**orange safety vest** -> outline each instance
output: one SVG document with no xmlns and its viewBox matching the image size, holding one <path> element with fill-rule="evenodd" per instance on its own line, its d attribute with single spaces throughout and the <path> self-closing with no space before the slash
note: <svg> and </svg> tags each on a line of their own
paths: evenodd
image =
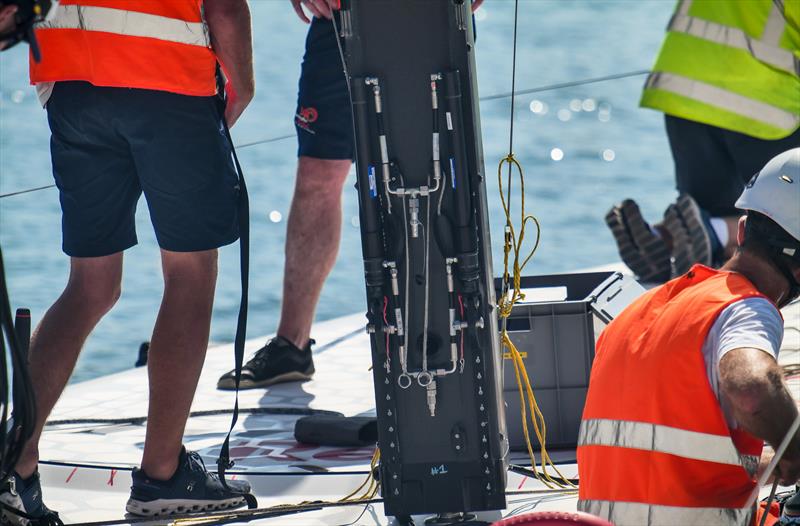
<svg viewBox="0 0 800 526">
<path fill-rule="evenodd" d="M 216 57 L 211 47 L 208 29 L 203 17 L 202 6 L 203 0 L 61 0 L 48 20 L 36 25 L 36 36 L 41 50 L 42 62 L 30 61 L 30 79 L 32 84 L 44 82 L 74 80 L 87 81 L 96 86 L 120 87 L 156 90 L 196 96 L 209 96 L 216 93 L 215 71 Z"/>
<path fill-rule="evenodd" d="M 646 293 L 612 321 L 599 338 L 580 430 L 577 454 L 580 481 L 578 509 L 610 520 L 617 526 L 639 526 L 716 524 L 747 525 L 752 519 L 754 508 L 747 504 L 756 483 L 754 478 L 764 442 L 741 430 L 729 429 L 718 400 L 710 386 L 701 349 L 714 322 L 727 305 L 747 297 L 764 297 L 749 280 L 737 273 L 718 271 L 696 264 L 688 273 Z"/>
</svg>

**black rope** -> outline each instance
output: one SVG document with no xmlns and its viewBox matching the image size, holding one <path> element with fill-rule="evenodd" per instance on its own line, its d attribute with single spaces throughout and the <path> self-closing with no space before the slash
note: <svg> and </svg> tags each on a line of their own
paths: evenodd
<svg viewBox="0 0 800 526">
<path fill-rule="evenodd" d="M 547 475 L 541 471 L 531 469 L 527 467 L 522 466 L 513 464 L 509 464 L 508 471 L 513 472 L 520 475 L 526 476 L 532 478 L 539 478 Z M 577 487 L 579 483 L 579 479 L 575 478 L 570 479 L 563 479 Z"/>
<path fill-rule="evenodd" d="M 303 416 L 320 415 L 343 416 L 341 412 L 303 408 L 281 407 L 256 407 L 254 408 L 239 408 L 239 414 L 269 415 L 282 415 Z M 128 425 L 143 425 L 147 419 L 146 415 L 137 417 L 111 418 L 83 418 L 67 419 L 48 421 L 45 425 L 46 427 L 66 425 L 87 424 Z M 215 410 L 194 411 L 190 413 L 188 417 L 201 417 L 232 414 L 234 409 L 219 409 Z"/>
</svg>

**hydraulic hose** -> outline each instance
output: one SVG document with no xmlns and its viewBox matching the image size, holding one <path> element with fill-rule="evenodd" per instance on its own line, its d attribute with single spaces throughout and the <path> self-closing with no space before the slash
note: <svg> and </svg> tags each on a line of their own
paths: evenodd
<svg viewBox="0 0 800 526">
<path fill-rule="evenodd" d="M 462 97 L 458 70 L 444 73 L 446 87 L 447 115 L 447 125 L 450 137 L 451 155 L 450 161 L 451 181 L 451 189 L 453 193 L 454 223 L 457 258 L 457 275 L 461 283 L 463 292 L 468 296 L 477 293 L 480 274 L 478 255 L 478 242 L 471 196 L 471 184 L 466 153 L 462 109 Z"/>
<path fill-rule="evenodd" d="M 363 77 L 354 77 L 351 84 L 352 94 L 352 103 L 356 137 L 355 143 L 357 159 L 356 168 L 357 180 L 356 184 L 359 198 L 359 211 L 362 235 L 362 245 L 365 279 L 369 301 L 382 300 L 384 293 L 383 289 L 385 274 L 383 267 L 384 253 L 378 193 L 378 182 L 376 174 L 376 168 L 372 163 L 372 156 L 370 150 L 371 142 L 369 132 L 369 122 L 367 88 Z"/>
</svg>

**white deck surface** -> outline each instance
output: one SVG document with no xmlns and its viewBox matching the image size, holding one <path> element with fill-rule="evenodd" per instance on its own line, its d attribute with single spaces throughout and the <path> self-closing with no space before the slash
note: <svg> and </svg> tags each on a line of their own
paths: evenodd
<svg viewBox="0 0 800 526">
<path fill-rule="evenodd" d="M 41 471 L 46 505 L 58 511 L 66 523 L 122 520 L 130 486 L 130 469 L 139 464 L 144 436 L 143 425 L 114 425 L 106 423 L 78 423 L 47 426 L 41 442 Z M 243 414 L 231 440 L 231 454 L 237 464 L 230 473 L 251 483 L 261 507 L 312 500 L 337 500 L 359 486 L 365 479 L 373 449 L 318 447 L 298 444 L 293 437 L 293 425 L 297 416 Z M 240 408 L 308 408 L 337 411 L 349 416 L 375 414 L 368 338 L 363 329 L 365 317 L 360 313 L 316 324 L 311 335 L 317 340 L 314 358 L 317 371 L 313 381 L 240 392 Z M 147 414 L 147 377 L 143 367 L 69 386 L 57 406 L 50 420 L 141 417 Z M 363 504 L 254 521 L 250 524 L 337 525 L 353 524 L 366 525 L 389 524 L 381 504 Z M 192 411 L 227 410 L 233 407 L 233 393 L 215 389 L 218 376 L 233 367 L 233 345 L 210 347 Z M 202 454 L 207 465 L 213 469 L 220 445 L 229 426 L 230 414 L 190 418 L 184 444 Z M 553 494 L 508 495 L 508 510 L 480 515 L 485 521 L 527 511 L 552 509 L 575 510 L 576 498 L 574 494 Z M 784 311 L 787 329 L 780 362 L 800 364 L 800 305 L 796 304 Z M 508 491 L 545 490 L 540 482 L 509 473 Z M 248 341 L 246 358 L 264 343 L 264 337 Z M 578 476 L 575 463 L 558 466 L 566 476 Z M 794 395 L 800 400 L 800 377 L 789 381 Z M 516 456 L 516 463 L 525 464 L 524 457 Z"/>
</svg>

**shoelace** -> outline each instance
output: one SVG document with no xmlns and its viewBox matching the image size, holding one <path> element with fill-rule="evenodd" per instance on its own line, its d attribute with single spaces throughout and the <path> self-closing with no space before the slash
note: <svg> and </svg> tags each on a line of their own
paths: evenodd
<svg viewBox="0 0 800 526">
<path fill-rule="evenodd" d="M 270 358 L 270 347 L 273 345 L 280 347 L 290 347 L 284 342 L 279 340 L 277 343 L 273 344 L 272 340 L 263 347 L 257 351 L 253 357 L 248 363 L 248 365 L 252 365 L 260 367 L 268 363 Z"/>
<path fill-rule="evenodd" d="M 190 471 L 205 473 L 209 476 L 213 478 L 214 480 L 218 480 L 217 475 L 208 471 L 200 454 L 197 452 L 192 451 L 192 452 L 187 451 L 187 463 Z"/>
</svg>

